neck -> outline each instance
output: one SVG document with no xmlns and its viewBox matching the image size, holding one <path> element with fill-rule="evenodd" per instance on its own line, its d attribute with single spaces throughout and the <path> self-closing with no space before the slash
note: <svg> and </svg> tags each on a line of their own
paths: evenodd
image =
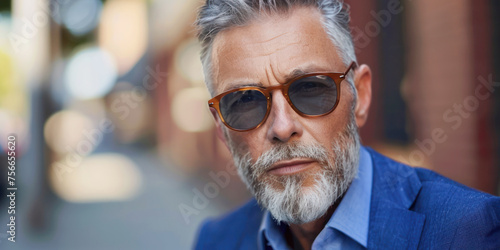
<svg viewBox="0 0 500 250">
<path fill-rule="evenodd" d="M 323 229 L 331 217 L 340 202 L 341 198 L 330 207 L 324 215 L 317 219 L 313 221 L 307 223 L 301 224 L 289 224 L 291 234 L 288 240 L 289 245 L 293 247 L 293 249 L 304 249 L 306 250 L 311 249 L 313 243 L 316 238 Z"/>
</svg>

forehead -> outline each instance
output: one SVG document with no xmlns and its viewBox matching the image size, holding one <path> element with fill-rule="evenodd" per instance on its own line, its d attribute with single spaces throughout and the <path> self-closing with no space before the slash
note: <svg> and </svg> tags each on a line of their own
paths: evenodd
<svg viewBox="0 0 500 250">
<path fill-rule="evenodd" d="M 321 20 L 321 15 L 317 9 L 301 7 L 292 10 L 285 14 L 263 15 L 244 26 L 234 27 L 219 33 L 214 40 L 212 54 L 214 90 L 218 93 L 231 87 L 245 84 L 258 83 L 265 86 L 283 82 L 289 74 L 298 69 L 306 72 L 317 71 L 327 71 L 344 70 L 335 48 L 324 29 Z"/>
</svg>

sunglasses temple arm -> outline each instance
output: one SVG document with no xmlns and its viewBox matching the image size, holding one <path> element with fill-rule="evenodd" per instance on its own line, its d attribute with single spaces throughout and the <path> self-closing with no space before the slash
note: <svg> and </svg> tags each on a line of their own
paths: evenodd
<svg viewBox="0 0 500 250">
<path fill-rule="evenodd" d="M 349 66 L 345 72 L 344 74 L 347 78 L 347 75 L 351 69 L 354 70 L 358 67 L 358 63 L 357 65 L 356 62 L 352 62 L 350 66 L 349 64 Z"/>
<path fill-rule="evenodd" d="M 347 69 L 345 73 L 344 74 L 346 77 L 347 75 L 351 69 L 355 70 L 357 67 L 357 63 L 353 61 Z"/>
</svg>

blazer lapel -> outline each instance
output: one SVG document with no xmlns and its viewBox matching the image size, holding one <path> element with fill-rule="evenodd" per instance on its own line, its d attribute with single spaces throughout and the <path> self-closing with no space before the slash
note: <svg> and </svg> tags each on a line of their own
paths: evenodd
<svg viewBox="0 0 500 250">
<path fill-rule="evenodd" d="M 370 215 L 368 242 L 368 249 L 417 249 L 421 233 L 424 225 L 425 219 L 424 215 L 409 210 L 414 201 L 418 195 L 421 187 L 421 183 L 414 169 L 397 162 L 393 161 L 369 148 L 366 149 L 371 153 L 373 161 L 373 182 Z"/>
</svg>

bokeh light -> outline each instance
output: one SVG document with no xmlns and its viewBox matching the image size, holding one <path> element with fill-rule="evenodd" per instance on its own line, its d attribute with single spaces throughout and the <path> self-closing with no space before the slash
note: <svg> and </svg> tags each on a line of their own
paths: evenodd
<svg viewBox="0 0 500 250">
<path fill-rule="evenodd" d="M 7 110 L 0 109 L 0 138 L 7 138 L 9 135 L 14 134 L 18 143 L 16 147 L 18 150 L 22 150 L 26 145 L 24 143 L 28 135 L 28 125 L 24 119 L 20 116 Z M 8 140 L 0 140 L 0 149 L 4 149 L 7 148 Z"/>
<path fill-rule="evenodd" d="M 66 26 L 71 33 L 78 36 L 83 35 L 89 32 L 95 28 L 98 23 L 102 7 L 101 1 L 97 0 L 72 0 L 63 5 L 61 11 L 61 19 L 62 23 Z"/>
<path fill-rule="evenodd" d="M 84 99 L 88 99 L 102 97 L 110 91 L 114 85 L 117 78 L 117 74 L 115 62 L 111 56 L 103 49 L 96 47 L 90 47 L 78 51 L 70 60 L 64 75 L 64 79 L 65 85 L 73 97 Z"/>
<path fill-rule="evenodd" d="M 117 86 L 120 90 L 116 90 L 107 97 L 107 102 L 109 106 L 109 116 L 112 120 L 116 128 L 115 133 L 118 138 L 121 142 L 132 142 L 150 132 L 152 128 L 152 124 L 154 113 L 154 105 L 153 101 L 144 89 L 139 88 L 135 88 L 128 82 L 120 82 Z"/>
<path fill-rule="evenodd" d="M 10 31 L 11 33 L 12 22 L 10 14 L 6 12 L 0 12 L 0 34 L 9 34 Z M 10 47 L 10 43 L 9 39 L 7 35 L 4 35 L 0 36 L 0 49 L 6 49 Z"/>
<path fill-rule="evenodd" d="M 133 198 L 138 192 L 140 188 L 142 180 L 142 175 L 133 161 L 124 155 L 114 153 L 93 155 L 83 159 L 80 164 L 73 166 L 68 166 L 64 160 L 54 163 L 51 168 L 50 175 L 51 183 L 56 194 L 67 201 L 83 203 L 84 202 L 98 202 L 127 200 Z M 64 171 L 64 168 L 72 168 L 72 172 L 61 175 L 59 171 Z"/>
<path fill-rule="evenodd" d="M 118 68 L 118 72 L 122 74 L 126 73 L 141 57 L 146 51 L 148 39 L 147 9 L 145 1 L 139 0 L 129 0 L 125 1 L 119 0 L 110 0 L 105 3 L 102 14 L 98 32 L 98 41 L 100 46 L 110 52 L 116 60 Z"/>
<path fill-rule="evenodd" d="M 187 132 L 200 132 L 210 130 L 213 126 L 213 121 L 207 109 L 206 101 L 209 99 L 208 92 L 202 87 L 195 87 L 181 90 L 175 96 L 172 102 L 172 119 L 179 128 Z"/>
<path fill-rule="evenodd" d="M 190 39 L 181 44 L 175 53 L 175 66 L 177 71 L 181 73 L 181 75 L 193 85 L 193 87 L 203 87 L 204 79 L 201 61 L 199 56 L 201 52 L 201 47 L 199 43 L 196 39 Z"/>
<path fill-rule="evenodd" d="M 77 151 L 83 152 L 83 154 L 88 154 L 95 148 L 96 143 L 91 142 L 92 138 L 87 138 L 94 129 L 94 124 L 88 117 L 78 112 L 66 110 L 65 111 L 61 111 L 54 114 L 46 121 L 44 128 L 44 138 L 49 147 L 56 152 L 61 153 L 66 153 L 77 150 L 80 144 L 84 144 L 86 145 L 81 145 L 82 149 Z"/>
</svg>

